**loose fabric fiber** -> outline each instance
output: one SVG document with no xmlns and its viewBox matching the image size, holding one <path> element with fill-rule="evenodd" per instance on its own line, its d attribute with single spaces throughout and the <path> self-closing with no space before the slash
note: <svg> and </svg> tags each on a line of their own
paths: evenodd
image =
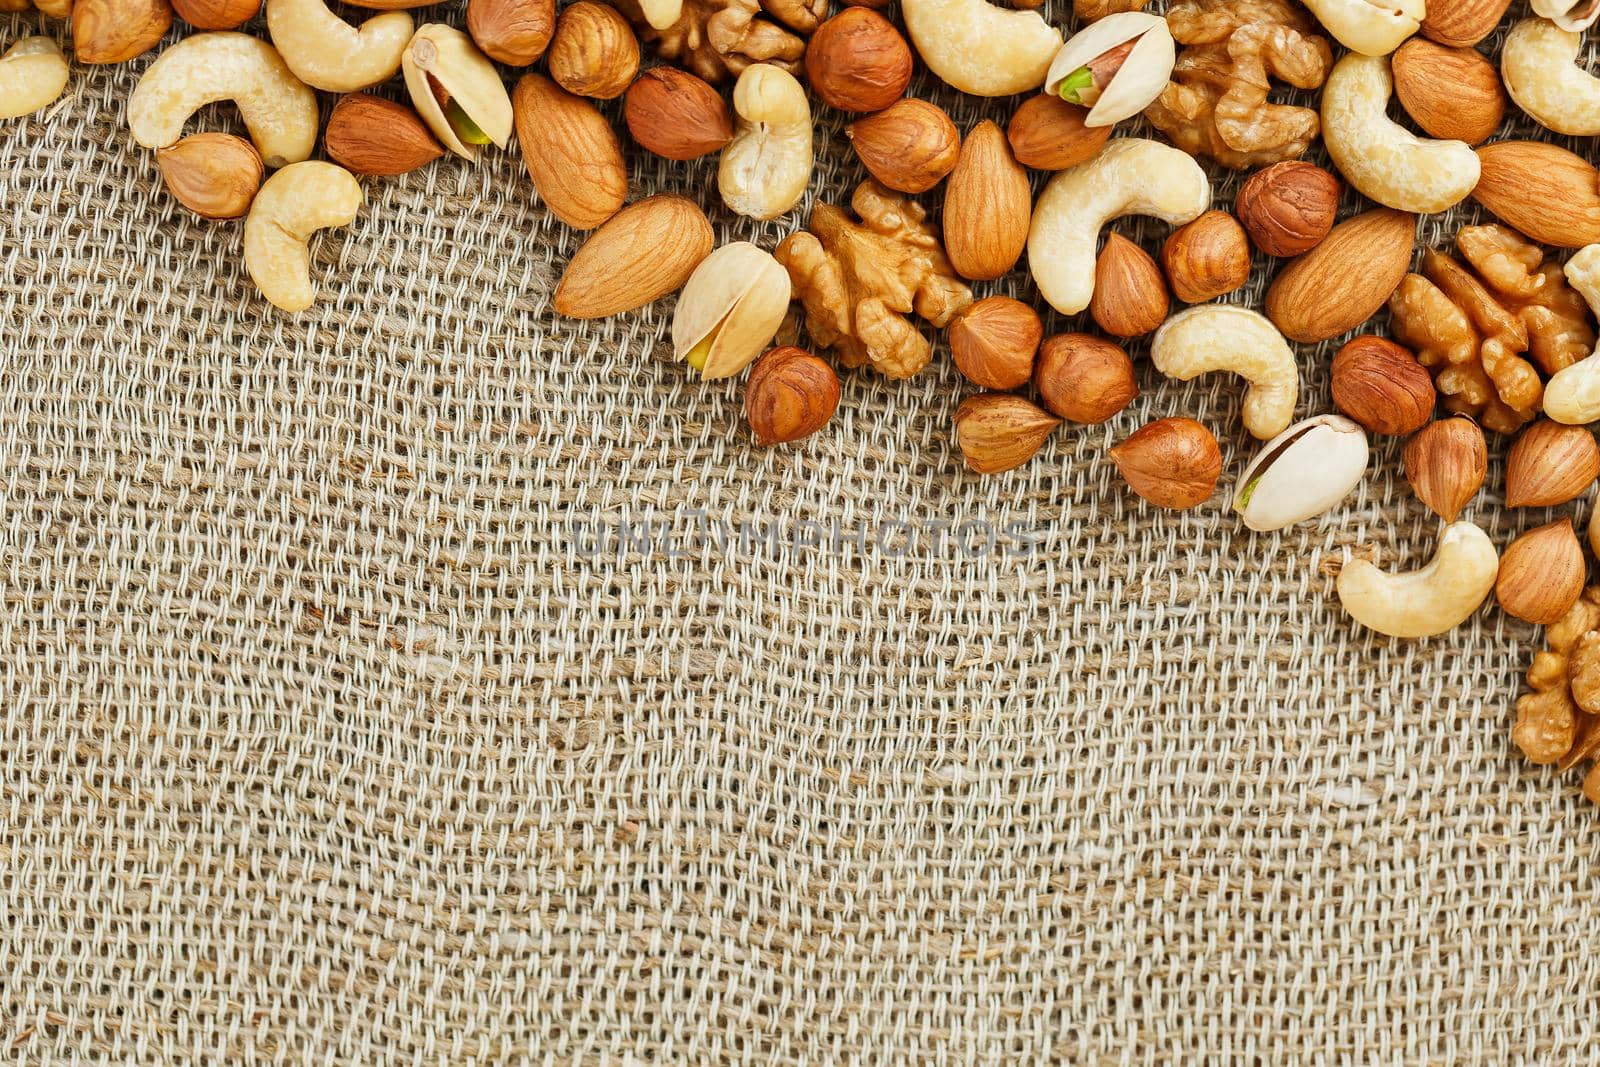
<svg viewBox="0 0 1600 1067">
<path fill-rule="evenodd" d="M 1345 618 L 1323 568 L 1358 547 L 1407 568 L 1431 555 L 1438 526 L 1400 478 L 1399 441 L 1377 440 L 1372 472 L 1340 511 L 1276 535 L 1250 534 L 1226 509 L 1232 478 L 1256 450 L 1239 425 L 1239 380 L 1165 381 L 1135 345 L 1142 397 L 1105 427 L 1063 427 L 1025 469 L 987 479 L 964 471 L 950 428 L 965 387 L 941 345 L 929 370 L 903 384 L 853 372 L 833 423 L 797 447 L 754 447 L 737 382 L 699 383 L 669 352 L 671 300 L 603 322 L 564 322 L 549 307 L 554 281 L 580 240 L 541 208 L 514 149 L 362 183 L 368 200 L 354 223 L 315 242 L 316 306 L 295 317 L 266 306 L 241 267 L 242 224 L 200 222 L 163 190 L 153 156 L 129 140 L 124 105 L 153 54 L 113 69 L 77 66 L 59 102 L 0 131 L 0 1061 L 33 1064 L 476 1064 L 1591 1063 L 1597 1030 L 1596 815 L 1570 777 L 1524 763 L 1507 736 L 1536 631 L 1489 606 L 1447 637 L 1403 643 L 1366 634 Z M 1197 417 L 1219 434 L 1228 474 L 1209 506 L 1178 515 L 1148 509 L 1120 482 L 1106 450 L 1148 419 Z M 670 164 L 629 148 L 634 193 L 683 191 L 704 205 L 723 236 L 774 246 L 810 209 L 761 225 L 731 217 L 715 199 L 715 160 Z M 1502 507 L 1502 439 L 1471 517 L 1503 544 L 1562 513 Z M 844 201 L 864 173 L 827 112 L 810 196 Z M 1328 410 L 1329 345 L 1303 348 L 1301 417 Z M 960 97 L 921 76 L 915 88 L 968 127 L 1015 105 Z M 1425 220 L 1421 243 L 1446 244 L 1471 208 Z M 1155 250 L 1166 228 L 1130 219 L 1117 228 Z M 1256 284 L 1232 300 L 1257 307 L 1272 264 L 1258 256 Z M 41 25 L 33 14 L 0 18 L 5 42 Z M 988 291 L 1037 297 L 1023 269 Z M 1230 206 L 1239 177 L 1215 171 L 1217 204 Z M 190 128 L 239 129 L 220 106 Z"/>
</svg>

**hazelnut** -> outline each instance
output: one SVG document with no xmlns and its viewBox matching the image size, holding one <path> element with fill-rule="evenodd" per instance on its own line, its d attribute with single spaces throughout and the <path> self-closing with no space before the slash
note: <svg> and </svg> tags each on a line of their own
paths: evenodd
<svg viewBox="0 0 1600 1067">
<path fill-rule="evenodd" d="M 861 161 L 874 178 L 891 189 L 912 194 L 927 191 L 951 172 L 959 156 L 961 142 L 959 131 L 943 109 L 923 100 L 907 98 L 897 101 L 884 110 L 861 118 L 847 126 L 845 131 Z"/>
<path fill-rule="evenodd" d="M 624 119 L 633 138 L 641 145 L 657 155 L 674 160 L 691 160 L 726 147 L 734 134 L 733 123 L 726 103 L 716 89 L 699 77 L 677 68 L 656 67 L 644 72 L 628 89 L 624 101 Z"/>
<path fill-rule="evenodd" d="M 260 9 L 261 0 L 172 0 L 172 6 L 177 15 L 197 29 L 217 31 L 232 30 L 253 18 Z"/>
<path fill-rule="evenodd" d="M 549 74 L 559 85 L 576 95 L 600 99 L 611 99 L 623 94 L 638 72 L 640 57 L 638 41 L 624 16 L 614 8 L 587 0 L 579 0 L 562 10 L 545 57 Z"/>
<path fill-rule="evenodd" d="M 1252 175 L 1243 185 L 1236 200 L 1236 212 L 1255 247 L 1271 256 L 1288 257 L 1301 254 L 1321 243 L 1331 229 L 1336 217 L 1341 189 L 1339 180 L 1326 170 L 1306 162 L 1290 160 L 1276 163 Z"/>
<path fill-rule="evenodd" d="M 264 169 L 260 155 L 250 142 L 237 136 L 213 132 L 192 134 L 157 152 L 157 162 L 167 188 L 175 198 L 202 217 L 210 219 L 228 219 L 241 217 L 247 212 L 262 181 Z"/>
<path fill-rule="evenodd" d="M 1018 467 L 1030 459 L 1061 421 L 1025 399 L 1008 393 L 984 393 L 969 398 L 960 405 L 955 414 L 957 442 L 969 467 L 980 473 L 997 473 Z"/>
<path fill-rule="evenodd" d="M 1505 479 L 1505 502 L 1508 507 L 1542 507 L 1566 503 L 1585 492 L 1600 474 L 1600 449 L 1592 433 L 1584 427 L 1563 425 L 1542 418 L 1528 426 L 1515 441 L 1507 457 Z"/>
<path fill-rule="evenodd" d="M 1029 380 L 1042 333 L 1042 323 L 1037 313 L 1025 304 L 1007 296 L 992 296 L 969 305 L 949 323 L 948 335 L 952 356 L 959 369 L 974 384 L 994 390 L 1015 389 Z"/>
<path fill-rule="evenodd" d="M 1421 501 L 1447 523 L 1454 522 L 1460 511 L 1481 487 L 1485 477 L 1487 460 L 1486 444 L 1482 431 L 1470 417 L 1459 415 L 1430 423 L 1408 440 L 1403 451 L 1403 461 L 1406 478 Z"/>
<path fill-rule="evenodd" d="M 1181 301 L 1192 304 L 1203 303 L 1239 289 L 1248 281 L 1250 270 L 1250 246 L 1244 230 L 1234 218 L 1225 211 L 1211 210 L 1173 232 L 1163 246 L 1162 261 L 1174 294 Z"/>
<path fill-rule="evenodd" d="M 1222 459 L 1217 440 L 1206 427 L 1192 419 L 1172 416 L 1147 424 L 1110 450 L 1111 457 L 1134 492 L 1149 503 L 1166 509 L 1181 510 L 1198 506 L 1212 495 L 1221 472 Z"/>
<path fill-rule="evenodd" d="M 805 70 L 812 89 L 828 105 L 843 111 L 868 112 L 885 109 L 903 94 L 910 80 L 913 67 L 911 52 L 907 42 L 887 19 L 868 8 L 850 7 L 821 24 L 810 38 L 805 55 Z"/>
<path fill-rule="evenodd" d="M 1084 125 L 1089 108 L 1070 104 L 1053 95 L 1043 94 L 1027 99 L 1012 117 L 1007 130 L 1007 136 L 1016 159 L 1024 166 L 1041 170 L 1062 170 L 1086 161 L 1099 153 L 1109 138 L 1114 126 L 1088 127 Z"/>
<path fill-rule="evenodd" d="M 1142 248 L 1117 234 L 1109 234 L 1096 264 L 1095 285 L 1089 309 L 1094 320 L 1107 333 L 1126 339 L 1153 332 L 1166 319 L 1170 304 L 1168 292 L 1159 267 Z"/>
<path fill-rule="evenodd" d="M 1542 625 L 1555 623 L 1567 614 L 1582 593 L 1587 575 L 1587 564 L 1570 518 L 1564 518 L 1524 533 L 1509 544 L 1502 555 L 1495 585 L 1496 595 L 1502 609 L 1516 618 Z"/>
<path fill-rule="evenodd" d="M 553 36 L 556 20 L 554 0 L 468 0 L 466 19 L 469 34 L 480 49 L 492 59 L 510 66 L 523 67 L 533 63 L 543 55 Z"/>
<path fill-rule="evenodd" d="M 354 93 L 342 97 L 333 109 L 324 133 L 324 146 L 330 158 L 355 174 L 378 175 L 396 175 L 410 171 L 442 156 L 445 150 L 413 109 L 403 104 L 364 93 Z"/>
<path fill-rule="evenodd" d="M 150 50 L 164 37 L 172 22 L 173 11 L 168 0 L 77 0 L 70 15 L 76 60 L 86 64 L 111 64 L 125 62 Z"/>
<path fill-rule="evenodd" d="M 746 410 L 747 420 L 758 443 L 767 445 L 792 442 L 814 433 L 830 420 L 840 399 L 841 387 L 837 374 L 827 362 L 798 347 L 784 346 L 771 349 L 753 364 L 746 386 Z"/>
<path fill-rule="evenodd" d="M 1041 347 L 1035 370 L 1035 384 L 1046 407 L 1058 416 L 1076 423 L 1097 424 L 1108 420 L 1126 407 L 1139 393 L 1131 359 L 1121 347 L 1109 341 L 1083 333 L 1065 333 L 1048 338 Z"/>
<path fill-rule="evenodd" d="M 1374 336 L 1357 336 L 1340 348 L 1332 363 L 1332 400 L 1340 411 L 1373 433 L 1391 435 L 1404 435 L 1420 429 L 1431 419 L 1436 401 L 1436 391 L 1430 374 L 1407 349 L 1389 340 Z"/>
</svg>

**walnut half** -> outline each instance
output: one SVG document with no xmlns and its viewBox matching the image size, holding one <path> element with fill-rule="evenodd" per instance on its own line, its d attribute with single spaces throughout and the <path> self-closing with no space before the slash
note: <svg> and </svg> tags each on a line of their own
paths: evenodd
<svg viewBox="0 0 1600 1067">
<path fill-rule="evenodd" d="M 788 269 L 796 295 L 806 310 L 806 327 L 817 345 L 834 350 L 845 367 L 870 366 L 891 378 L 911 377 L 930 362 L 931 344 L 908 318 L 912 313 L 941 328 L 973 301 L 971 292 L 955 273 L 942 248 L 937 227 L 927 221 L 925 210 L 917 203 L 870 180 L 857 187 L 850 204 L 860 221 L 835 204 L 816 203 L 806 229 L 789 236 L 777 246 L 775 257 Z"/>
<path fill-rule="evenodd" d="M 828 6 L 824 0 L 683 0 L 681 15 L 674 24 L 661 31 L 650 26 L 637 0 L 615 0 L 619 8 L 660 57 L 685 68 L 713 84 L 735 77 L 753 63 L 769 63 L 800 77 L 807 38 L 819 26 Z"/>
<path fill-rule="evenodd" d="M 1540 764 L 1557 764 L 1564 771 L 1600 753 L 1600 585 L 1588 588 L 1563 619 L 1545 628 L 1546 649 L 1536 653 L 1525 678 L 1531 691 L 1517 700 L 1517 719 L 1512 731 L 1512 740 L 1530 761 Z M 1582 791 L 1593 801 L 1600 803 L 1600 763 L 1586 774 Z"/>
</svg>

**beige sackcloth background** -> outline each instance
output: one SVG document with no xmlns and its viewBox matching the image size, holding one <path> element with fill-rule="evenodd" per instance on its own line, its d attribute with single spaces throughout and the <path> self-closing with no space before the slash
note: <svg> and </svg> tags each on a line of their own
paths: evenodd
<svg viewBox="0 0 1600 1067">
<path fill-rule="evenodd" d="M 1320 567 L 1360 544 L 1405 567 L 1431 555 L 1436 526 L 1399 477 L 1398 442 L 1377 441 L 1371 474 L 1340 512 L 1275 535 L 1251 535 L 1228 514 L 1225 492 L 1255 447 L 1239 427 L 1239 381 L 1165 382 L 1139 354 L 1142 398 L 1106 426 L 1063 428 L 1025 469 L 988 479 L 964 472 L 949 426 L 964 387 L 941 345 L 926 373 L 904 384 L 853 372 L 833 423 L 794 448 L 753 447 L 737 383 L 699 383 L 664 344 L 673 302 L 588 325 L 552 313 L 552 283 L 580 239 L 540 208 L 515 149 L 363 183 L 368 200 L 355 223 L 316 244 L 317 306 L 295 317 L 266 306 L 241 269 L 242 225 L 200 222 L 163 191 L 152 154 L 130 143 L 124 104 L 149 55 L 117 69 L 77 68 L 61 101 L 0 129 L 0 688 L 0 1061 L 40 1063 L 1593 1063 L 1597 1023 L 1596 814 L 1568 778 L 1523 763 L 1506 736 L 1536 631 L 1489 607 L 1448 637 L 1406 643 L 1371 637 L 1346 620 Z M 876 532 L 888 520 L 1020 523 L 1041 533 L 1032 555 L 761 546 L 594 554 L 573 543 L 574 523 L 671 518 L 695 509 L 724 524 L 810 521 Z M 1209 507 L 1180 515 L 1147 509 L 1123 486 L 1105 451 L 1148 418 L 1198 417 L 1219 433 L 1229 473 Z M 696 196 L 725 234 L 774 245 L 810 208 L 766 225 L 732 218 L 714 198 L 715 160 L 669 164 L 629 148 L 635 195 L 666 188 Z M 844 199 L 863 172 L 825 112 L 812 194 Z M 1504 511 L 1498 440 L 1488 486 L 1467 512 L 1501 543 L 1556 514 Z M 1328 346 L 1302 348 L 1302 416 L 1328 410 Z M 1014 107 L 943 92 L 923 73 L 916 86 L 967 126 Z M 1468 211 L 1425 221 L 1422 240 L 1446 242 Z M 1154 248 L 1166 228 L 1129 219 L 1118 227 Z M 39 24 L 33 15 L 0 19 L 5 42 Z M 1033 292 L 1022 269 L 992 291 Z M 238 128 L 220 107 L 195 125 Z"/>
</svg>

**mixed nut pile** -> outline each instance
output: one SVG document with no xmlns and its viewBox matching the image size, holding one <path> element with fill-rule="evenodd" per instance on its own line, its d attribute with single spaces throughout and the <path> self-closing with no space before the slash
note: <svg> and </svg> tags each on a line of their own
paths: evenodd
<svg viewBox="0 0 1600 1067">
<path fill-rule="evenodd" d="M 1333 509 L 1366 473 L 1369 434 L 1406 436 L 1404 473 L 1444 524 L 1431 562 L 1400 574 L 1355 557 L 1337 573 L 1339 600 L 1361 624 L 1396 638 L 1439 634 L 1467 620 L 1493 590 L 1506 613 L 1548 627 L 1512 736 L 1532 760 L 1573 765 L 1600 751 L 1600 596 L 1570 517 L 1545 524 L 1497 550 L 1481 527 L 1457 517 L 1485 480 L 1488 432 L 1508 437 L 1506 505 L 1548 507 L 1575 501 L 1600 477 L 1600 448 L 1586 425 L 1600 417 L 1594 312 L 1600 305 L 1600 172 L 1555 144 L 1493 138 L 1511 102 L 1555 134 L 1600 136 L 1600 80 L 1578 65 L 1583 33 L 1600 13 L 1598 0 L 1536 0 L 1493 59 L 1477 49 L 1504 18 L 1510 0 L 1175 0 L 1163 15 L 1143 12 L 1144 0 L 1076 0 L 1067 38 L 1026 0 L 900 0 L 898 27 L 870 0 L 831 13 L 825 0 L 576 0 L 468 0 L 463 28 L 411 19 L 429 0 L 350 0 L 383 11 L 354 27 L 318 0 L 265 0 L 266 38 L 232 31 L 257 16 L 260 0 L 0 0 L 0 8 L 69 18 L 78 62 L 126 62 L 161 43 L 176 14 L 200 31 L 168 47 L 146 68 L 126 110 L 134 141 L 151 149 L 171 195 L 207 219 L 244 218 L 244 263 L 265 298 L 291 313 L 314 303 L 307 242 L 317 230 L 351 222 L 364 198 L 356 176 L 392 175 L 517 138 L 534 189 L 556 219 L 591 234 L 571 258 L 552 298 L 557 313 L 581 320 L 622 314 L 677 292 L 671 339 L 676 355 L 709 379 L 744 372 L 748 423 L 761 444 L 793 442 L 826 425 L 841 398 L 836 365 L 908 378 L 931 361 L 928 327 L 945 330 L 953 362 L 980 390 L 955 412 L 957 442 L 971 469 L 990 474 L 1023 465 L 1062 422 L 1105 423 L 1139 394 L 1127 340 L 1146 337 L 1154 368 L 1177 380 L 1223 370 L 1244 378 L 1243 428 L 1266 444 L 1239 477 L 1232 504 L 1249 529 L 1278 530 Z M 856 114 L 846 136 L 870 176 L 841 204 L 818 198 L 807 223 L 770 248 L 718 239 L 698 203 L 672 193 L 632 199 L 622 138 L 594 100 L 618 100 L 629 140 L 669 161 L 719 154 L 717 189 L 728 212 L 764 221 L 791 213 L 811 185 L 816 107 Z M 1195 508 L 1212 499 L 1223 463 L 1215 435 L 1197 420 L 1170 416 L 1141 427 L 1110 451 L 1130 489 L 1159 508 Z M 55 42 L 26 37 L 0 57 L 0 118 L 30 114 L 63 93 L 70 66 Z M 984 120 L 963 133 L 938 105 L 905 96 L 918 60 L 945 84 L 980 97 L 1024 96 L 1005 128 Z M 1352 334 L 1387 307 L 1389 336 L 1355 335 L 1332 358 L 1333 412 L 1296 420 L 1300 377 L 1295 348 Z M 1004 278 L 1026 253 L 1037 294 L 1062 316 L 1088 315 L 1084 330 L 1047 337 L 1036 307 L 1004 295 L 976 299 L 968 283 Z M 1418 219 L 1471 198 L 1493 218 L 1416 257 Z M 1253 251 L 1281 260 L 1259 310 L 1216 301 L 1249 285 Z M 200 106 L 235 102 L 250 137 L 183 130 Z M 1107 225 L 1135 214 L 1174 226 L 1157 258 Z M 1213 208 L 1212 184 L 1196 158 L 1251 172 L 1229 211 Z M 777 341 L 797 300 L 816 353 Z M 364 92 L 401 74 L 411 105 Z M 1345 183 L 1376 206 L 1339 220 Z M 1165 140 L 1112 133 L 1141 115 Z M 1338 174 L 1300 159 L 1320 137 Z M 342 94 L 323 130 L 315 89 Z M 536 65 L 509 91 L 501 70 Z M 921 197 L 939 187 L 937 223 Z M 1029 171 L 1052 174 L 1036 199 Z M 1584 789 L 1600 801 L 1600 769 Z M 1394 96 L 1410 123 L 1389 117 Z"/>
</svg>

